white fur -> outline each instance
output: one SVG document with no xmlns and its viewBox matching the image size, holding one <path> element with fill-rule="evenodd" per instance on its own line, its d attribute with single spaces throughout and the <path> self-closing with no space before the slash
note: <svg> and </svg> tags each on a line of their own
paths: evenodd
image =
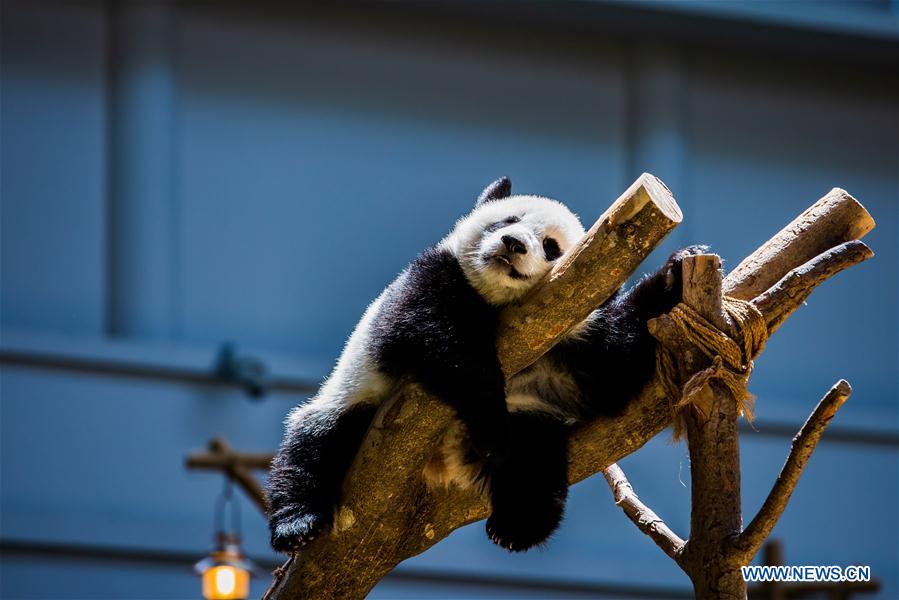
<svg viewBox="0 0 899 600">
<path fill-rule="evenodd" d="M 309 420 L 315 413 L 339 410 L 361 403 L 371 403 L 378 404 L 388 395 L 394 384 L 392 379 L 377 369 L 370 353 L 371 324 L 379 309 L 386 290 L 369 305 L 360 321 L 347 341 L 335 368 L 319 389 L 318 393 L 308 402 L 293 409 L 287 416 L 286 425 L 289 429 Z M 400 277 L 405 277 L 405 271 Z"/>
<path fill-rule="evenodd" d="M 466 452 L 467 438 L 465 427 L 461 421 L 455 421 L 449 425 L 436 449 L 424 469 L 423 474 L 426 483 L 432 487 L 447 487 L 454 485 L 463 488 L 470 486 L 476 479 L 479 466 L 465 462 L 464 457 Z"/>
<path fill-rule="evenodd" d="M 486 202 L 458 221 L 453 230 L 440 244 L 458 257 L 466 277 L 475 289 L 489 302 L 495 305 L 502 305 L 517 300 L 536 284 L 551 268 L 553 264 L 544 259 L 543 238 L 549 236 L 555 238 L 564 254 L 584 235 L 584 229 L 577 217 L 564 205 L 554 200 L 537 196 L 511 196 L 507 198 Z M 517 279 L 510 276 L 506 267 L 488 259 L 503 250 L 502 235 L 512 235 L 524 243 L 527 249 L 527 254 L 514 254 L 508 257 L 515 269 L 528 279 Z M 491 232 L 485 232 L 487 226 L 513 216 L 518 217 L 520 222 L 506 225 Z"/>
</svg>

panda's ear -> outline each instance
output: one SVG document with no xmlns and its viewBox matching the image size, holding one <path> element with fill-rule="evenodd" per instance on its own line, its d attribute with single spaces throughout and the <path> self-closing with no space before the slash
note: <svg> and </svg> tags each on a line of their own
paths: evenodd
<svg viewBox="0 0 899 600">
<path fill-rule="evenodd" d="M 478 207 L 487 202 L 500 199 L 506 198 L 511 195 L 511 180 L 507 177 L 501 177 L 486 187 L 479 196 L 475 206 Z"/>
</svg>

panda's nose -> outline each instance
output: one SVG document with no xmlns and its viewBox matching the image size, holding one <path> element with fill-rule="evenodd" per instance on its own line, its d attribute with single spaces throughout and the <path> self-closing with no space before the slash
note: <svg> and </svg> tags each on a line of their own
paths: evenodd
<svg viewBox="0 0 899 600">
<path fill-rule="evenodd" d="M 518 254 L 526 254 L 527 250 L 526 246 L 518 239 L 512 236 L 508 235 L 503 235 L 501 239 L 507 250 L 513 253 Z"/>
</svg>

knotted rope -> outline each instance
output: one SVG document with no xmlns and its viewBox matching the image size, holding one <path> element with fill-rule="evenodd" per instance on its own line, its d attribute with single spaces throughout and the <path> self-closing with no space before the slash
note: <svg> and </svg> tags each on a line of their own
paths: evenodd
<svg viewBox="0 0 899 600">
<path fill-rule="evenodd" d="M 674 424 L 673 440 L 680 440 L 686 431 L 681 413 L 685 407 L 694 405 L 700 391 L 713 379 L 721 382 L 729 391 L 736 401 L 739 414 L 752 423 L 755 398 L 746 388 L 753 366 L 753 359 L 763 348 L 769 332 L 763 315 L 749 302 L 726 296 L 723 299 L 723 308 L 736 327 L 735 340 L 722 332 L 688 305 L 681 303 L 675 306 L 669 315 L 682 336 L 702 351 L 713 362 L 710 366 L 696 373 L 685 382 L 680 381 L 673 352 L 661 344 L 657 346 L 657 369 L 668 396 Z"/>
</svg>

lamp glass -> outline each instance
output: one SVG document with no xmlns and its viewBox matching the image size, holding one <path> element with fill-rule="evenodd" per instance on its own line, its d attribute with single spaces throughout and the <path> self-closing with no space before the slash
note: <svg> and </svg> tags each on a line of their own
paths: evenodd
<svg viewBox="0 0 899 600">
<path fill-rule="evenodd" d="M 225 564 L 210 567 L 202 573 L 202 589 L 203 597 L 207 600 L 243 600 L 249 597 L 249 581 L 250 575 L 248 571 L 237 566 Z"/>
</svg>

